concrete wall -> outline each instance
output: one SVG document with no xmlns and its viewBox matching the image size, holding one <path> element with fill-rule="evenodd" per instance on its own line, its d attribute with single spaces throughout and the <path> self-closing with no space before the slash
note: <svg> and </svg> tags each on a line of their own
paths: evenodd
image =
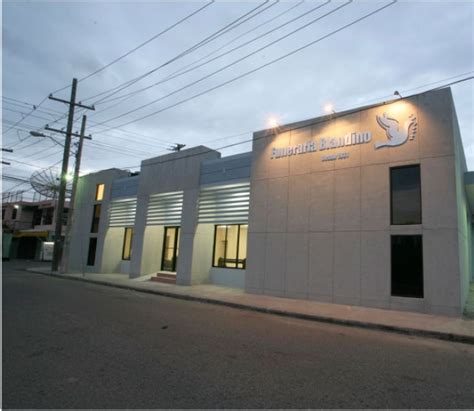
<svg viewBox="0 0 474 411">
<path fill-rule="evenodd" d="M 439 90 L 389 104 L 284 126 L 278 134 L 268 131 L 254 133 L 249 227 L 248 264 L 246 272 L 246 288 L 248 292 L 347 304 L 454 315 L 458 315 L 461 309 L 458 222 L 456 195 L 452 103 L 449 90 Z M 390 236 L 396 234 L 423 234 L 424 284 L 425 294 L 423 299 L 390 297 Z M 390 226 L 390 194 L 389 173 L 390 167 L 420 163 L 422 196 L 422 224 L 409 226 Z M 272 148 L 293 146 L 326 137 L 343 136 L 349 132 L 372 132 L 372 140 L 368 143 L 272 159 Z M 400 120 L 402 126 L 411 114 L 416 116 L 418 124 L 416 136 L 400 146 L 375 149 L 374 142 L 387 140 L 385 132 L 376 121 L 376 116 L 385 113 Z M 348 158 L 323 162 L 324 156 L 348 152 Z"/>
<path fill-rule="evenodd" d="M 116 256 L 118 251 L 121 257 L 123 235 L 121 241 L 117 230 L 108 229 L 108 210 L 110 202 L 112 182 L 116 179 L 127 177 L 130 173 L 127 171 L 116 169 L 109 169 L 83 176 L 79 180 L 75 205 L 74 219 L 72 227 L 71 238 L 70 255 L 65 272 L 116 272 L 117 266 Z M 97 234 L 90 233 L 94 204 L 102 204 L 100 217 L 99 230 Z M 87 260 L 89 243 L 90 237 L 97 237 L 98 241 L 94 266 L 87 266 Z M 95 201 L 96 185 L 104 182 L 105 186 L 104 197 L 102 201 Z M 104 248 L 105 247 L 107 254 L 103 261 Z M 107 239 L 107 246 L 105 243 L 106 234 L 108 234 Z"/>
<path fill-rule="evenodd" d="M 457 210 L 458 230 L 458 237 L 460 276 L 460 288 L 461 308 L 465 306 L 466 301 L 468 297 L 470 282 L 472 278 L 472 233 L 471 224 L 473 210 L 469 209 L 469 202 L 467 197 L 465 175 L 467 171 L 467 165 L 461 139 L 459 127 L 455 110 L 452 110 L 452 122 L 455 147 L 456 183 Z M 454 100 L 450 103 L 454 106 Z"/>
<path fill-rule="evenodd" d="M 137 211 L 130 274 L 132 278 L 152 273 L 159 265 L 155 257 L 149 255 L 150 251 L 156 254 L 156 248 L 163 239 L 163 234 L 146 226 L 146 218 L 149 196 L 153 194 L 170 192 L 183 191 L 183 211 L 181 223 L 181 230 L 177 271 L 177 284 L 190 284 L 194 282 L 200 282 L 202 278 L 199 259 L 193 256 L 197 221 L 197 203 L 199 191 L 200 168 L 203 161 L 215 159 L 220 157 L 220 153 L 203 146 L 199 146 L 194 148 L 146 160 L 142 162 L 138 193 Z M 158 252 L 161 261 L 161 248 Z"/>
<path fill-rule="evenodd" d="M 122 259 L 122 255 L 124 235 L 124 227 L 109 227 L 106 231 L 104 238 L 103 251 L 102 255 L 101 268 L 100 272 L 105 273 L 119 273 L 122 271 L 121 267 Z"/>
<path fill-rule="evenodd" d="M 231 269 L 211 267 L 210 272 L 210 280 L 213 284 L 231 287 L 245 289 L 245 270 L 237 269 Z"/>
</svg>

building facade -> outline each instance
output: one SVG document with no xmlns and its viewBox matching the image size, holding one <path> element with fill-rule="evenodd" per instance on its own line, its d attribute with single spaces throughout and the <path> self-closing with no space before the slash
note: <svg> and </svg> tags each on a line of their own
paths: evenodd
<svg viewBox="0 0 474 411">
<path fill-rule="evenodd" d="M 72 237 L 69 271 L 128 273 L 132 278 L 164 272 L 183 285 L 210 283 L 243 288 L 250 293 L 372 307 L 450 315 L 461 315 L 472 279 L 471 209 L 474 199 L 474 177 L 467 169 L 450 89 L 441 89 L 382 104 L 352 110 L 253 133 L 253 152 L 221 158 L 219 153 L 203 146 L 142 161 L 139 175 L 116 169 L 106 170 L 80 178 Z"/>
<path fill-rule="evenodd" d="M 37 201 L 9 198 L 3 198 L 2 207 L 2 230 L 3 246 L 2 255 L 4 259 L 15 258 L 37 260 L 51 260 L 50 252 L 54 239 L 56 212 L 56 200 L 50 199 L 45 199 Z M 69 207 L 69 203 L 66 202 L 63 215 L 63 223 L 62 232 L 64 236 Z"/>
</svg>

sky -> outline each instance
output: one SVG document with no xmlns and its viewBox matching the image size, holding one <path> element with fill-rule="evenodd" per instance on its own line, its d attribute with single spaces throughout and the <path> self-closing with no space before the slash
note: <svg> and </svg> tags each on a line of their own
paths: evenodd
<svg viewBox="0 0 474 411">
<path fill-rule="evenodd" d="M 45 131 L 44 125 L 59 129 L 66 127 L 67 105 L 47 98 L 49 94 L 69 101 L 72 78 L 78 78 L 77 101 L 96 107 L 94 111 L 76 108 L 74 131 L 79 131 L 82 114 L 87 114 L 87 132 L 93 136 L 84 146 L 81 174 L 114 167 L 138 171 L 141 160 L 163 154 L 175 143 L 186 144 L 187 148 L 202 144 L 221 151 L 223 156 L 251 150 L 252 132 L 268 127 L 268 118 L 274 117 L 283 124 L 324 115 L 324 105 L 331 103 L 337 111 L 391 99 L 395 90 L 408 95 L 474 75 L 474 1 L 398 1 L 365 19 L 343 28 L 363 16 L 391 3 L 387 1 L 243 1 L 187 2 L 23 1 L 14 0 L 2 3 L 2 148 L 13 148 L 14 153 L 3 153 L 3 160 L 12 164 L 3 166 L 3 174 L 26 179 L 51 167 L 56 170 L 62 160 L 62 135 Z M 474 170 L 474 130 L 473 109 L 474 83 L 471 79 L 452 86 L 453 94 L 469 169 Z M 29 189 L 28 184 L 3 178 L 2 192 Z M 31 137 L 30 130 L 40 131 L 53 138 Z M 143 46 L 120 59 L 119 58 L 145 42 Z M 297 52 L 292 52 L 312 42 L 316 43 Z M 294 54 L 272 63 L 289 52 Z M 117 59 L 115 63 L 89 76 Z"/>
</svg>

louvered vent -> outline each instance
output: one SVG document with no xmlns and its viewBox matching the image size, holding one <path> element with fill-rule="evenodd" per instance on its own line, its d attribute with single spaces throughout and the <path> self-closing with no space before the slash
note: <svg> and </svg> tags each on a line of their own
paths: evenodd
<svg viewBox="0 0 474 411">
<path fill-rule="evenodd" d="M 109 227 L 117 227 L 134 226 L 135 220 L 137 202 L 136 198 L 132 198 L 134 199 L 129 199 L 113 201 L 110 203 L 109 214 Z"/>
<path fill-rule="evenodd" d="M 183 192 L 174 192 L 172 193 L 168 193 L 153 195 L 149 198 L 147 217 L 147 225 L 181 225 L 181 219 L 183 203 Z"/>
<path fill-rule="evenodd" d="M 200 192 L 199 203 L 199 223 L 212 223 L 216 224 L 223 223 L 248 223 L 249 206 L 250 182 L 223 186 L 218 186 L 202 188 Z"/>
</svg>

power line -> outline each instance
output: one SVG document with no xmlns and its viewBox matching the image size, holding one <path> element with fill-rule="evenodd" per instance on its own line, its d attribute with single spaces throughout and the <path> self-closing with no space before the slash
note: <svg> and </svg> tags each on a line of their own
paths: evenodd
<svg viewBox="0 0 474 411">
<path fill-rule="evenodd" d="M 169 60 L 143 74 L 136 77 L 115 87 L 84 99 L 85 101 L 90 100 L 103 95 L 108 94 L 105 98 L 107 98 L 134 84 L 144 78 L 154 73 L 164 67 L 211 42 L 242 24 L 242 20 L 250 14 L 262 7 L 270 1 L 266 0 L 264 2 L 247 12 L 207 37 L 193 45 Z M 96 104 L 103 99 L 99 99 L 93 104 Z"/>
<path fill-rule="evenodd" d="M 180 72 L 197 63 L 212 55 L 226 47 L 230 44 L 252 32 L 262 27 L 284 15 L 288 13 L 292 10 L 304 4 L 304 0 L 301 1 L 293 5 L 287 9 L 273 17 L 265 21 L 253 28 L 235 37 L 218 48 L 209 53 L 195 61 L 185 66 L 181 69 L 176 70 L 175 72 L 171 73 L 171 75 Z"/>
<path fill-rule="evenodd" d="M 420 94 L 452 86 L 452 85 L 467 81 L 474 79 L 474 75 L 469 77 L 426 90 L 421 93 L 419 93 L 408 95 L 399 99 L 393 99 L 389 101 L 380 101 L 377 103 L 370 105 L 362 105 L 357 108 L 348 110 L 341 113 L 337 113 L 337 118 L 341 118 L 359 112 L 384 104 L 389 104 L 396 101 L 405 100 Z M 198 153 L 190 154 L 180 157 L 180 159 L 183 159 L 215 151 L 222 150 L 244 144 L 253 142 L 268 137 L 264 135 L 259 137 L 253 138 L 239 142 L 228 144 L 214 149 L 210 149 Z M 327 116 L 317 118 L 313 121 L 309 123 L 305 121 L 305 125 L 291 128 L 285 128 L 285 132 L 290 131 L 304 127 L 312 126 L 329 121 Z M 175 159 L 164 159 L 154 162 L 148 162 L 145 164 L 121 167 L 121 169 L 131 169 L 149 166 L 160 163 L 165 163 L 171 161 L 175 161 Z M 402 92 L 406 92 L 409 90 L 402 90 Z M 423 87 L 420 86 L 413 89 Z M 389 96 L 393 98 L 393 95 Z"/>
<path fill-rule="evenodd" d="M 215 0 L 211 0 L 211 1 L 198 9 L 182 18 L 175 23 L 158 33 L 153 36 L 137 46 L 122 55 L 96 70 L 89 74 L 79 79 L 78 82 L 81 82 L 101 72 L 134 52 L 176 27 L 193 16 L 197 14 L 215 2 Z M 68 85 L 53 92 L 53 94 L 62 91 L 72 86 Z"/>
<path fill-rule="evenodd" d="M 334 13 L 340 9 L 349 5 L 352 0 L 350 0 L 327 13 L 307 23 L 269 43 L 240 58 L 239 58 L 215 71 L 208 74 L 194 81 L 159 98 L 153 100 L 136 108 L 99 123 L 101 125 L 133 113 L 171 96 L 190 87 L 219 73 L 235 65 L 248 58 L 273 45 L 283 40 L 309 26 L 321 20 Z M 297 17 L 293 21 L 328 4 L 330 1 L 324 3 Z M 219 56 L 209 60 L 211 61 L 219 58 Z M 233 50 L 223 54 L 224 55 L 229 53 Z M 203 63 L 200 65 L 204 65 L 208 63 Z M 189 69 L 190 72 L 193 69 Z M 147 88 L 153 87 L 153 85 Z"/>
<path fill-rule="evenodd" d="M 17 121 L 14 125 L 9 128 L 4 132 L 2 132 L 2 136 L 9 132 L 13 127 L 18 125 L 20 124 L 27 118 L 39 107 L 46 101 L 48 97 L 46 97 L 48 96 L 44 97 L 38 105 L 34 106 L 33 106 L 32 110 L 21 119 Z"/>
<path fill-rule="evenodd" d="M 255 68 L 233 78 L 208 89 L 172 104 L 161 109 L 138 118 L 110 128 L 107 130 L 111 130 L 125 126 L 155 115 L 175 107 L 189 101 L 234 82 L 258 71 L 275 63 L 285 59 L 319 42 L 364 20 L 371 16 L 376 14 L 389 7 L 395 4 L 398 0 L 392 0 L 391 2 L 344 25 L 315 40 L 312 41 L 292 51 Z"/>
<path fill-rule="evenodd" d="M 141 144 L 144 144 L 154 148 L 164 148 L 169 147 L 169 145 L 173 143 L 169 141 L 166 141 L 166 144 L 156 143 L 153 138 L 153 144 L 151 144 L 145 141 L 140 141 Z M 126 140 L 126 136 L 121 136 L 114 134 L 109 133 L 111 132 L 105 132 L 100 134 L 107 136 L 111 136 L 117 139 Z M 31 115 L 31 117 L 42 119 L 47 121 L 50 119 L 40 116 Z M 18 113 L 23 114 L 23 112 L 15 110 L 4 108 L 6 110 Z M 120 130 L 116 130 L 116 132 L 120 132 L 124 132 Z M 99 124 L 97 123 L 91 122 L 91 124 Z M 101 127 L 105 129 L 106 127 L 102 126 Z M 22 130 L 27 130 L 28 132 L 27 128 Z M 100 132 L 100 128 L 98 131 Z M 6 120 L 9 121 L 11 120 Z"/>
<path fill-rule="evenodd" d="M 304 17 L 330 3 L 331 0 L 329 0 L 324 3 L 313 8 L 289 20 L 284 23 L 241 44 L 204 62 L 200 64 L 195 64 L 204 59 L 201 58 L 183 68 L 172 73 L 164 79 L 142 88 L 123 95 L 105 100 L 101 103 L 105 103 L 117 100 L 123 98 L 121 102 L 111 107 L 114 107 L 130 97 L 188 73 L 208 64 L 254 42 L 286 26 L 291 23 Z M 307 24 L 259 49 L 255 52 L 236 60 L 235 64 L 276 43 L 316 22 L 318 20 L 313 20 Z M 207 55 L 208 56 L 215 54 L 216 50 L 215 50 Z M 290 10 L 302 3 L 297 3 L 297 5 L 290 8 Z M 193 66 L 190 68 L 186 67 Z"/>
</svg>

